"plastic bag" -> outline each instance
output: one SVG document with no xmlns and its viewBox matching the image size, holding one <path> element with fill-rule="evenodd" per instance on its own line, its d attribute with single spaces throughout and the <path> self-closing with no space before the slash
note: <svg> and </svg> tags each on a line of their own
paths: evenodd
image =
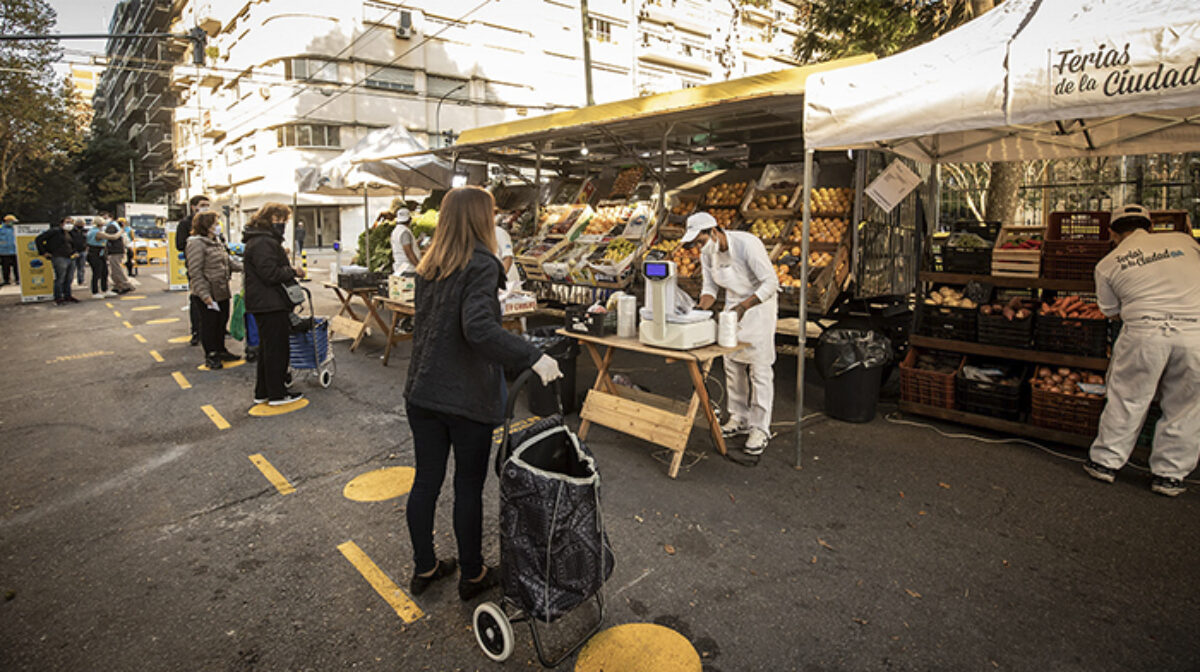
<svg viewBox="0 0 1200 672">
<path fill-rule="evenodd" d="M 241 292 L 234 296 L 231 312 L 231 316 L 229 330 L 231 337 L 238 341 L 242 341 L 246 338 L 245 319 L 244 321 L 245 309 L 244 294 Z"/>
<path fill-rule="evenodd" d="M 890 341 L 880 332 L 848 329 L 833 329 L 823 333 L 819 339 L 818 350 L 832 350 L 832 356 L 822 375 L 840 376 L 858 367 L 875 368 L 885 366 L 892 358 L 892 347 Z"/>
</svg>

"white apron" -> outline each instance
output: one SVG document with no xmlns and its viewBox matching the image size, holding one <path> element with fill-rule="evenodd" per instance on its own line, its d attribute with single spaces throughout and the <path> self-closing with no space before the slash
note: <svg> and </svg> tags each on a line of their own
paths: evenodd
<svg viewBox="0 0 1200 672">
<path fill-rule="evenodd" d="M 732 361 L 747 364 L 760 364 L 773 365 L 776 357 L 775 344 L 775 333 L 778 309 L 776 299 L 772 298 L 768 301 L 748 309 L 739 323 L 738 332 L 738 341 L 750 344 L 748 348 L 725 356 Z M 730 255 L 719 255 L 713 270 L 713 282 L 726 291 L 726 310 L 731 310 L 735 306 L 753 295 L 756 286 L 747 274 L 738 271 Z M 727 263 L 723 262 L 722 257 L 726 257 Z"/>
</svg>

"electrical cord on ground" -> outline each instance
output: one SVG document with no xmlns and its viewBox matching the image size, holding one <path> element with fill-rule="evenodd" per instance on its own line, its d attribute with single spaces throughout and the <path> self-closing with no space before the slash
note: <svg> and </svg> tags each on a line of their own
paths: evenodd
<svg viewBox="0 0 1200 672">
<path fill-rule="evenodd" d="M 911 426 L 920 428 L 931 429 L 945 438 L 964 439 L 990 444 L 1022 444 L 1034 447 L 1052 456 L 1078 463 L 1085 463 L 1086 459 L 1060 452 L 1036 442 L 1021 438 L 990 438 L 967 433 L 947 432 L 936 426 L 931 424 L 898 418 L 899 413 L 894 412 L 884 415 L 885 420 L 892 424 Z M 1151 469 L 1130 461 L 1127 466 L 1139 471 L 1152 474 Z M 1184 478 L 1184 482 L 1195 485 L 1200 485 L 1200 480 Z"/>
</svg>

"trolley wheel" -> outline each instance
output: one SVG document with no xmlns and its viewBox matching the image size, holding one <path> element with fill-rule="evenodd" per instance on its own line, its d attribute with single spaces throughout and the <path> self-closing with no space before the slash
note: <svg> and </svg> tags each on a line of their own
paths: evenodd
<svg viewBox="0 0 1200 672">
<path fill-rule="evenodd" d="M 320 371 L 319 378 L 319 383 L 323 388 L 327 388 L 331 385 L 332 377 L 332 371 L 328 369 L 324 369 Z"/>
<path fill-rule="evenodd" d="M 514 636 L 511 624 L 501 607 L 492 602 L 483 602 L 476 607 L 473 618 L 474 631 L 478 644 L 487 656 L 494 661 L 503 662 L 511 656 L 514 646 Z"/>
</svg>

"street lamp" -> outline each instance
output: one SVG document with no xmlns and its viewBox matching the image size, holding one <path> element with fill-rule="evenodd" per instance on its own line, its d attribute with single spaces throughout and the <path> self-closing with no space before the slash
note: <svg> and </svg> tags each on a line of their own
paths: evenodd
<svg viewBox="0 0 1200 672">
<path fill-rule="evenodd" d="M 436 108 L 435 123 L 435 138 L 441 138 L 440 119 L 440 111 L 445 99 L 457 91 L 466 87 L 468 83 L 463 83 L 452 89 L 440 97 Z"/>
</svg>

